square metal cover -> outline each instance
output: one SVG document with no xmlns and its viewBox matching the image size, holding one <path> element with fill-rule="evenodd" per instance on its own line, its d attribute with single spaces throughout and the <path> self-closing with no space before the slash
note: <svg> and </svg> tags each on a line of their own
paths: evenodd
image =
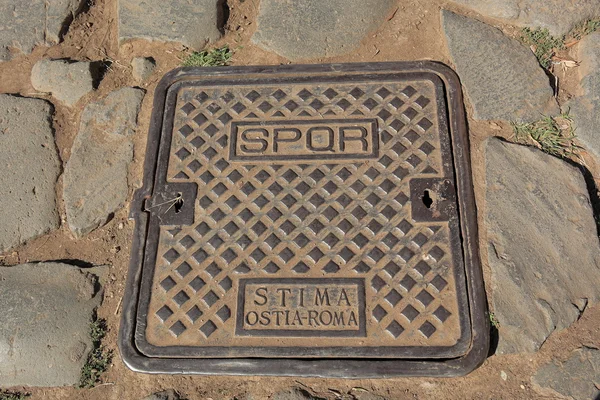
<svg viewBox="0 0 600 400">
<path fill-rule="evenodd" d="M 463 107 L 458 79 L 446 66 L 430 62 L 182 69 L 166 74 L 156 91 L 145 169 L 144 187 L 137 192 L 131 209 L 136 225 L 120 338 L 122 356 L 132 369 L 145 372 L 365 377 L 404 375 L 460 375 L 482 363 L 488 349 L 488 329 L 478 253 L 474 205 Z"/>
</svg>

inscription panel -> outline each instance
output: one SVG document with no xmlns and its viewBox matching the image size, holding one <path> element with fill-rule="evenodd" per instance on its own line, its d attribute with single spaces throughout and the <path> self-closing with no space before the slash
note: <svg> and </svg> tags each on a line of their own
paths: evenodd
<svg viewBox="0 0 600 400">
<path fill-rule="evenodd" d="M 257 122 L 232 122 L 232 136 L 230 155 L 230 160 L 253 160 L 262 161 L 266 159 L 277 160 L 291 160 L 376 158 L 379 153 L 379 139 L 377 131 L 377 123 L 375 119 L 322 119 L 318 120 L 296 120 Z"/>
<path fill-rule="evenodd" d="M 240 281 L 236 335 L 311 336 L 365 336 L 365 296 L 364 279 L 249 279 Z"/>
</svg>

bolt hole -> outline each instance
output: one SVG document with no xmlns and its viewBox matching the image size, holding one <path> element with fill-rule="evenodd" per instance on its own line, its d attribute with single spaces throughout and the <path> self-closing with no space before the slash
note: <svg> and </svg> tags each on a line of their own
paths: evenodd
<svg viewBox="0 0 600 400">
<path fill-rule="evenodd" d="M 434 201 L 430 195 L 430 191 L 429 190 L 425 190 L 423 196 L 422 195 L 422 200 L 424 204 L 428 209 L 432 206 Z"/>
<path fill-rule="evenodd" d="M 182 208 L 184 204 L 183 198 L 182 197 L 182 193 L 178 193 L 177 196 L 176 200 L 175 198 L 174 209 L 175 213 L 180 213 Z"/>
</svg>

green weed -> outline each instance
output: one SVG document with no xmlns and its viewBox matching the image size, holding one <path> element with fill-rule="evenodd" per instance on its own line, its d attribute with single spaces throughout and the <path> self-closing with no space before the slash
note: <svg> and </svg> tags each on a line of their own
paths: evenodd
<svg viewBox="0 0 600 400">
<path fill-rule="evenodd" d="M 93 348 L 89 355 L 86 364 L 82 367 L 81 376 L 79 384 L 79 388 L 93 388 L 100 380 L 101 374 L 107 370 L 112 360 L 113 352 L 104 348 L 102 341 L 106 334 L 107 328 L 105 319 L 97 319 L 90 324 L 90 336 L 92 340 Z"/>
<path fill-rule="evenodd" d="M 192 66 L 193 67 L 200 67 L 223 66 L 227 65 L 231 59 L 232 53 L 228 46 L 224 46 L 224 47 L 207 51 L 198 52 L 194 52 L 189 55 L 183 60 L 182 65 L 186 67 Z"/>
<path fill-rule="evenodd" d="M 497 329 L 500 327 L 500 324 L 495 315 L 493 312 L 490 312 L 489 315 L 489 319 L 492 326 Z"/>
<path fill-rule="evenodd" d="M 583 37 L 592 33 L 600 29 L 600 17 L 588 20 L 587 20 L 576 25 L 571 31 L 568 36 L 575 39 L 579 40 Z"/>
<path fill-rule="evenodd" d="M 574 139 L 576 138 L 572 124 L 572 119 L 567 112 L 555 117 L 545 116 L 540 120 L 530 123 L 512 123 L 515 139 L 519 142 L 527 144 L 531 144 L 552 155 L 564 158 L 577 157 L 580 147 L 575 143 Z"/>
<path fill-rule="evenodd" d="M 7 391 L 0 391 L 0 400 L 24 400 L 28 397 L 31 395 L 28 393 L 15 392 Z"/>
<path fill-rule="evenodd" d="M 556 51 L 564 48 L 564 37 L 560 38 L 556 38 L 551 35 L 547 29 L 538 28 L 534 29 L 528 28 L 523 28 L 521 32 L 521 38 L 522 42 L 531 47 L 539 63 L 543 68 L 548 69 L 550 68 L 552 57 Z"/>
</svg>

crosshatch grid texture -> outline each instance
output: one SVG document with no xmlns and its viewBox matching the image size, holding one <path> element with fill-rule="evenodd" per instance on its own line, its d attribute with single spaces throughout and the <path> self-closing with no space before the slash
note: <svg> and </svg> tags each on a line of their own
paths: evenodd
<svg viewBox="0 0 600 400">
<path fill-rule="evenodd" d="M 162 226 L 145 332 L 148 342 L 154 346 L 190 348 L 228 347 L 230 356 L 260 356 L 259 347 L 306 347 L 306 338 L 287 337 L 269 338 L 235 336 L 238 279 L 271 277 L 299 279 L 324 277 L 365 278 L 367 336 L 338 338 L 314 335 L 309 346 L 326 349 L 337 346 L 396 349 L 396 353 L 417 348 L 453 348 L 464 335 L 465 312 L 458 305 L 461 294 L 456 282 L 462 260 L 450 238 L 456 236 L 456 221 L 418 222 L 411 216 L 410 180 L 414 178 L 452 178 L 452 161 L 448 149 L 445 124 L 440 118 L 443 96 L 428 79 L 344 84 L 302 84 L 224 87 L 183 87 L 178 91 L 167 176 L 169 182 L 197 182 L 199 189 L 195 209 L 195 222 L 188 226 Z M 366 117 L 377 118 L 380 151 L 377 160 L 314 160 L 290 163 L 273 161 L 231 161 L 228 154 L 231 122 L 269 120 L 296 121 L 332 118 L 349 120 Z M 346 356 L 369 356 L 372 352 L 345 351 Z M 329 356 L 325 349 L 318 355 Z"/>
</svg>

